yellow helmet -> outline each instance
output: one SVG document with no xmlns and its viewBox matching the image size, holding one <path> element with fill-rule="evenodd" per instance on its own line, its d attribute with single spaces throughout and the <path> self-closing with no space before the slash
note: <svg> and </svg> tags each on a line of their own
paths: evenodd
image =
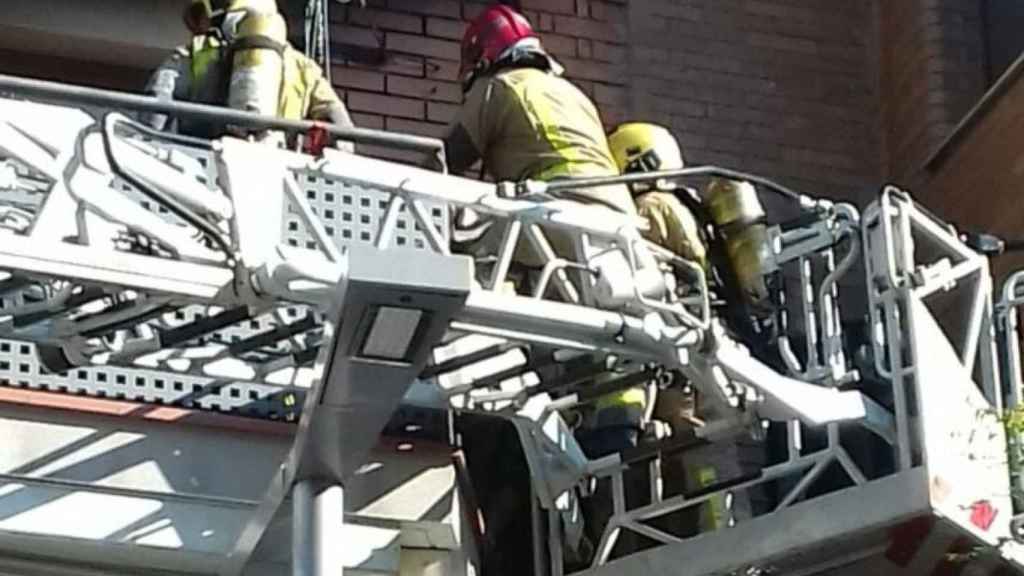
<svg viewBox="0 0 1024 576">
<path fill-rule="evenodd" d="M 621 174 L 680 169 L 684 167 L 683 155 L 677 141 L 667 128 L 654 124 L 637 122 L 620 125 L 608 138 L 610 150 Z M 632 193 L 639 194 L 654 189 L 672 190 L 676 187 L 671 182 L 659 180 L 655 183 L 635 183 L 630 186 Z"/>
<path fill-rule="evenodd" d="M 620 125 L 609 137 L 609 146 L 621 173 L 629 173 L 679 169 L 684 167 L 684 161 L 678 142 L 668 129 L 655 124 L 638 122 Z"/>
</svg>

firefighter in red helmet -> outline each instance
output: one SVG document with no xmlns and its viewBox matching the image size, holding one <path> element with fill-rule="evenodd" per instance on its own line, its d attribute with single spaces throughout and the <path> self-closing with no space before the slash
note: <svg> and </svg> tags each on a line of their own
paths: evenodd
<svg viewBox="0 0 1024 576">
<path fill-rule="evenodd" d="M 469 24 L 462 41 L 460 77 L 465 100 L 445 140 L 447 158 L 451 172 L 462 173 L 480 160 L 493 180 L 516 182 L 616 176 L 620 174 L 596 106 L 579 88 L 564 78 L 562 67 L 545 49 L 526 17 L 506 5 L 490 6 Z M 486 494 L 483 513 L 492 537 L 505 543 L 484 563 L 503 574 L 519 574 L 531 572 L 528 537 L 521 548 L 511 543 L 530 534 L 529 475 L 524 460 L 511 458 L 516 445 L 496 448 L 490 442 L 466 447 L 467 463 L 478 474 L 473 480 L 477 494 Z M 594 410 L 601 418 L 590 418 L 579 438 L 587 457 L 595 458 L 635 446 L 641 428 L 642 406 L 636 410 L 631 396 L 624 405 L 617 396 Z M 578 523 L 565 525 L 567 561 L 587 561 L 588 545 L 607 522 L 612 500 L 600 484 L 597 495 L 583 503 L 592 533 L 589 540 L 582 537 Z M 609 215 L 624 214 L 639 218 L 628 187 L 618 185 L 579 189 L 561 196 L 566 199 L 605 208 Z M 463 212 L 455 220 L 455 238 L 460 250 L 482 257 L 493 253 L 501 243 L 502 229 L 485 221 L 469 230 L 461 227 Z M 544 264 L 528 243 L 519 242 L 514 263 L 528 270 L 539 270 Z M 575 260 L 571 239 L 553 230 L 544 230 L 557 255 Z M 517 440 L 516 434 L 504 434 L 478 426 L 470 435 Z M 513 460 L 522 465 L 510 469 Z"/>
<path fill-rule="evenodd" d="M 563 68 L 544 49 L 539 38 L 526 18 L 508 6 L 499 5 L 488 8 L 469 25 L 462 41 L 460 79 L 466 97 L 446 140 L 447 159 L 452 172 L 462 172 L 481 159 L 490 175 L 499 181 L 548 180 L 577 177 L 612 176 L 619 174 L 596 107 L 580 89 L 562 77 Z M 600 204 L 634 216 L 636 211 L 629 192 L 624 186 L 580 190 L 574 199 Z"/>
</svg>

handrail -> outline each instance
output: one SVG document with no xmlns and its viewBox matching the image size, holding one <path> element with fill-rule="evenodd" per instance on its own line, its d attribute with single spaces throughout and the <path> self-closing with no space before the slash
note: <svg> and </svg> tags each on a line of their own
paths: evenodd
<svg viewBox="0 0 1024 576">
<path fill-rule="evenodd" d="M 770 179 L 749 173 L 711 165 L 703 165 L 684 168 L 651 172 L 633 173 L 616 176 L 564 179 L 547 182 L 528 181 L 521 186 L 530 191 L 555 192 L 613 185 L 655 182 L 660 179 L 673 180 L 706 176 L 748 181 L 760 185 L 789 199 L 799 202 L 808 197 Z"/>
</svg>

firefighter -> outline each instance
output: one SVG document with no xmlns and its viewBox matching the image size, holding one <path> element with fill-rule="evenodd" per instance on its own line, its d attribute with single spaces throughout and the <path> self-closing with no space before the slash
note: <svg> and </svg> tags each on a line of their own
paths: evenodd
<svg viewBox="0 0 1024 576">
<path fill-rule="evenodd" d="M 675 184 L 664 179 L 651 183 L 634 183 L 629 186 L 640 215 L 648 221 L 649 228 L 642 234 L 649 240 L 702 267 L 707 268 L 707 253 L 700 231 L 700 227 L 692 212 L 677 198 Z M 622 174 L 680 169 L 684 167 L 684 159 L 677 141 L 667 128 L 655 124 L 635 122 L 621 125 L 609 137 L 610 149 Z"/>
<path fill-rule="evenodd" d="M 579 88 L 562 77 L 563 67 L 546 51 L 527 19 L 510 6 L 491 6 L 470 23 L 463 38 L 460 77 L 465 96 L 463 104 L 445 140 L 447 158 L 451 172 L 462 173 L 481 159 L 486 172 L 497 181 L 552 180 L 586 177 L 615 176 L 619 174 L 597 108 Z M 577 436 L 588 457 L 596 458 L 635 446 L 643 423 L 645 391 L 632 390 L 602 398 Z M 636 217 L 636 208 L 625 185 L 580 189 L 562 197 L 608 210 Z M 595 496 L 584 506 L 590 540 L 596 541 L 612 512 L 609 481 L 602 481 Z M 483 221 L 474 247 L 465 251 L 489 256 L 500 244 L 501 230 Z M 530 268 L 543 264 L 525 243 L 519 243 L 514 263 Z M 570 243 L 553 231 L 545 231 L 557 254 L 574 258 Z M 518 511 L 530 510 L 525 502 Z"/>
<path fill-rule="evenodd" d="M 183 21 L 194 36 L 188 45 L 176 49 L 152 75 L 145 92 L 162 99 L 187 101 L 213 105 L 227 105 L 233 108 L 295 120 L 319 120 L 348 128 L 352 123 L 346 108 L 316 63 L 288 44 L 286 25 L 273 0 L 192 0 L 184 12 Z M 178 124 L 179 133 L 209 138 L 221 135 L 226 128 L 183 118 Z M 168 128 L 167 116 L 151 115 L 144 119 L 151 127 L 162 130 Z"/>
<path fill-rule="evenodd" d="M 487 9 L 469 25 L 463 39 L 460 77 L 464 94 L 464 102 L 445 141 L 447 159 L 452 172 L 464 172 L 481 159 L 486 170 L 495 180 L 519 182 L 529 179 L 545 181 L 576 177 L 612 176 L 618 174 L 596 106 L 574 85 L 562 77 L 563 67 L 546 51 L 526 18 L 508 6 L 498 5 Z M 595 203 L 626 214 L 635 214 L 635 208 L 625 187 L 612 186 L 578 191 L 570 197 L 584 202 Z"/>
<path fill-rule="evenodd" d="M 447 161 L 452 172 L 464 172 L 480 159 L 487 172 L 498 181 L 549 180 L 578 177 L 614 176 L 619 174 L 596 107 L 582 91 L 562 77 L 563 69 L 545 50 L 528 20 L 511 7 L 500 5 L 488 8 L 469 25 L 463 38 L 460 77 L 465 95 L 464 102 L 445 141 Z M 580 190 L 567 196 L 571 199 L 635 216 L 636 208 L 626 187 L 617 185 Z M 625 393 L 603 402 L 602 407 L 615 408 L 619 406 L 632 414 L 641 394 Z M 481 246 L 496 248 L 500 231 L 491 230 Z M 569 251 L 557 234 L 548 234 L 557 251 L 564 254 Z M 516 260 L 527 265 L 538 263 L 535 257 L 520 250 Z M 631 435 L 623 433 L 623 442 L 601 442 L 616 446 L 630 444 Z"/>
<path fill-rule="evenodd" d="M 694 194 L 689 190 L 678 189 L 674 183 L 667 180 L 630 184 L 639 214 L 648 220 L 649 228 L 642 234 L 648 239 L 708 271 L 707 248 L 697 219 L 676 194 Z M 668 129 L 655 124 L 637 122 L 620 125 L 609 137 L 610 148 L 623 174 L 684 169 L 685 161 L 678 142 Z M 716 482 L 717 478 L 712 456 L 705 450 L 664 458 L 662 465 L 665 497 L 682 494 L 684 487 L 692 491 L 702 489 Z M 659 392 L 653 411 L 653 418 L 668 424 L 675 434 L 703 425 L 698 416 L 700 408 L 696 393 L 686 385 L 681 374 L 675 373 L 673 385 Z M 669 520 L 673 534 L 690 535 L 723 527 L 728 521 L 724 499 L 718 497 L 697 509 L 683 510 Z"/>
<path fill-rule="evenodd" d="M 528 20 L 512 8 L 501 5 L 488 8 L 469 25 L 463 39 L 460 75 L 466 98 L 445 141 L 449 169 L 461 173 L 482 158 L 485 169 L 498 181 L 549 180 L 578 177 L 614 176 L 619 174 L 596 107 L 577 87 L 562 77 L 563 69 L 545 50 Z M 601 400 L 594 428 L 608 428 L 594 434 L 585 447 L 596 457 L 634 445 L 638 414 L 643 414 L 643 391 L 637 390 L 619 394 Z M 625 186 L 609 186 L 582 190 L 568 196 L 578 201 L 602 206 L 621 213 L 636 215 L 636 208 Z M 565 251 L 556 235 L 549 235 L 557 250 Z M 517 260 L 530 262 L 532 257 L 520 254 Z M 493 247 L 497 243 L 484 241 L 483 245 Z"/>
</svg>

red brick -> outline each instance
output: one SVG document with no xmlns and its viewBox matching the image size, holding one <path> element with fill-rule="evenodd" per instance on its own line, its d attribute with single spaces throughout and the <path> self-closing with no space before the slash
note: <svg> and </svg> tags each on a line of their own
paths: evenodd
<svg viewBox="0 0 1024 576">
<path fill-rule="evenodd" d="M 594 99 L 594 82 L 590 81 L 576 79 L 572 81 L 576 86 L 578 88 L 592 100 Z"/>
<path fill-rule="evenodd" d="M 353 88 L 371 91 L 384 91 L 384 74 L 380 72 L 334 66 L 332 69 L 332 81 L 336 86 L 348 88 Z"/>
<path fill-rule="evenodd" d="M 747 38 L 748 43 L 753 46 L 760 47 L 772 48 L 785 51 L 798 52 L 809 54 L 813 54 L 817 53 L 817 44 L 811 40 L 760 33 L 750 33 Z"/>
<path fill-rule="evenodd" d="M 427 119 L 433 122 L 450 123 L 454 120 L 460 108 L 460 106 L 435 102 L 427 102 Z"/>
<path fill-rule="evenodd" d="M 460 6 L 458 0 L 388 0 L 388 6 L 395 10 L 420 14 L 441 16 L 453 18 L 459 18 L 461 14 Z"/>
<path fill-rule="evenodd" d="M 599 41 L 592 41 L 592 57 L 597 60 L 614 63 L 622 63 L 626 61 L 627 56 L 625 47 Z M 664 51 L 666 55 L 665 58 L 667 61 L 667 51 Z"/>
<path fill-rule="evenodd" d="M 376 48 L 383 45 L 383 34 L 374 31 L 368 28 L 344 25 L 332 25 L 330 33 L 332 43 L 338 43 L 351 44 L 365 47 Z"/>
<path fill-rule="evenodd" d="M 603 22 L 575 17 L 563 16 L 554 16 L 555 31 L 561 34 L 578 37 L 609 41 L 625 41 L 625 22 Z"/>
<path fill-rule="evenodd" d="M 463 35 L 467 25 L 460 20 L 452 20 L 430 17 L 426 18 L 426 27 L 427 35 L 430 36 L 461 41 Z"/>
<path fill-rule="evenodd" d="M 442 81 L 418 79 L 399 76 L 389 76 L 387 80 L 387 93 L 412 97 L 424 100 L 435 100 L 454 103 L 462 103 L 462 89 L 456 84 Z"/>
<path fill-rule="evenodd" d="M 576 14 L 576 0 L 521 0 L 521 5 L 523 9 L 534 9 L 542 12 L 566 14 Z"/>
<path fill-rule="evenodd" d="M 596 83 L 594 87 L 594 100 L 599 104 L 605 104 L 622 106 L 624 107 L 628 101 L 628 90 L 622 87 Z"/>
<path fill-rule="evenodd" d="M 561 63 L 565 66 L 567 75 L 571 78 L 589 80 L 614 84 L 622 84 L 626 82 L 627 78 L 625 71 L 621 66 L 617 66 L 586 60 L 582 60 L 570 58 L 560 58 Z"/>
<path fill-rule="evenodd" d="M 677 2 L 662 0 L 654 0 L 650 2 L 649 8 L 652 16 L 667 17 L 698 22 L 703 19 L 703 9 L 691 3 Z M 714 6 L 713 11 L 721 11 L 720 3 Z"/>
<path fill-rule="evenodd" d="M 425 115 L 425 105 L 423 101 L 409 98 L 391 96 L 373 93 L 354 91 L 348 91 L 348 106 L 354 111 L 417 119 L 422 119 Z"/>
<path fill-rule="evenodd" d="M 351 119 L 356 126 L 362 128 L 379 129 L 384 129 L 384 117 L 380 115 L 357 113 L 352 111 L 351 115 Z"/>
<path fill-rule="evenodd" d="M 538 19 L 532 23 L 538 31 L 549 32 L 554 30 L 554 22 L 552 14 L 548 13 L 540 13 Z"/>
<path fill-rule="evenodd" d="M 577 43 L 577 53 L 580 58 L 585 59 L 589 59 L 593 58 L 593 49 L 591 40 L 583 39 L 579 39 Z"/>
<path fill-rule="evenodd" d="M 460 43 L 412 35 L 388 32 L 386 36 L 386 45 L 387 49 L 428 57 L 432 57 L 456 61 L 460 60 Z"/>
<path fill-rule="evenodd" d="M 424 77 L 424 59 L 417 56 L 391 53 L 386 55 L 386 61 L 382 64 L 372 66 L 363 64 L 348 64 L 352 68 L 365 69 L 382 72 L 390 74 L 398 74 L 407 76 L 420 77 Z"/>
<path fill-rule="evenodd" d="M 443 124 L 433 123 L 395 118 L 387 118 L 386 122 L 387 130 L 431 137 L 442 138 L 447 135 L 448 129 L 447 125 Z"/>
<path fill-rule="evenodd" d="M 553 34 L 544 34 L 542 38 L 542 43 L 547 51 L 556 56 L 564 56 L 575 57 L 577 54 L 577 39 Z"/>
<path fill-rule="evenodd" d="M 475 0 L 469 0 L 464 3 L 462 13 L 462 18 L 465 20 L 470 20 L 475 18 L 480 14 L 491 4 L 489 1 Z"/>
<path fill-rule="evenodd" d="M 428 59 L 426 62 L 426 77 L 433 79 L 450 81 L 455 82 L 459 80 L 458 74 L 459 72 L 459 63 L 453 61 L 436 59 Z"/>
<path fill-rule="evenodd" d="M 628 15 L 624 6 L 612 4 L 608 2 L 597 0 L 590 0 L 590 17 L 596 20 L 602 21 L 617 20 L 625 21 Z"/>
<path fill-rule="evenodd" d="M 417 33 L 423 33 L 423 20 L 421 16 L 366 8 L 349 10 L 349 22 L 358 25 L 368 27 L 377 27 L 384 30 Z"/>
<path fill-rule="evenodd" d="M 707 115 L 707 103 L 676 97 L 655 97 L 653 100 L 653 109 L 663 111 L 676 115 L 680 114 L 693 117 L 702 117 Z"/>
</svg>

